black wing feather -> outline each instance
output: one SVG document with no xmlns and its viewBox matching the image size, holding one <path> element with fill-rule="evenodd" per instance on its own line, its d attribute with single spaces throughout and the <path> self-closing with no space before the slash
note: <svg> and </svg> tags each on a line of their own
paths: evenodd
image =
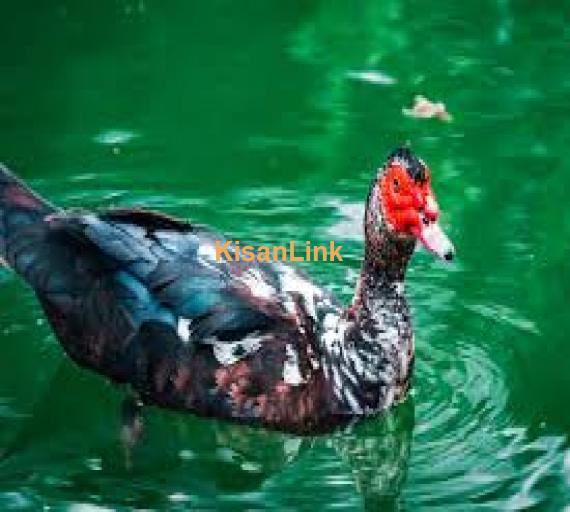
<svg viewBox="0 0 570 512">
<path fill-rule="evenodd" d="M 238 276 L 248 269 L 243 264 L 238 267 L 222 262 L 207 261 L 199 254 L 201 246 L 214 244 L 215 235 L 161 215 L 148 212 L 134 211 L 132 216 L 122 210 L 101 215 L 90 214 L 82 215 L 67 214 L 55 216 L 49 220 L 52 238 L 66 238 L 84 246 L 78 252 L 92 257 L 96 253 L 98 262 L 104 261 L 103 269 L 114 274 L 120 290 L 120 298 L 137 323 L 153 320 L 161 320 L 172 324 L 178 318 L 185 318 L 192 321 L 192 339 L 198 341 L 209 336 L 215 336 L 221 341 L 238 339 L 248 333 L 267 329 L 283 318 L 284 313 L 277 295 L 269 306 L 252 297 L 240 281 Z"/>
</svg>

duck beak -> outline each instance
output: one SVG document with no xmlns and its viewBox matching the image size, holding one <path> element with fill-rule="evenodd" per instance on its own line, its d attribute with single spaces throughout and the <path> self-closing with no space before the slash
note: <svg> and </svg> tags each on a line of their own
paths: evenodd
<svg viewBox="0 0 570 512">
<path fill-rule="evenodd" d="M 418 239 L 427 250 L 433 253 L 443 260 L 449 262 L 453 260 L 455 253 L 454 246 L 440 226 L 438 222 L 434 221 L 422 224 L 417 237 Z"/>
</svg>

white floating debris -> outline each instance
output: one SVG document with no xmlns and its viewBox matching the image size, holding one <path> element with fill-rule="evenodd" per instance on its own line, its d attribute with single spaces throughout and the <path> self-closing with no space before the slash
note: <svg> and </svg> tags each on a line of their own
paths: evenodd
<svg viewBox="0 0 570 512">
<path fill-rule="evenodd" d="M 94 137 L 94 141 L 99 144 L 117 146 L 115 145 L 125 144 L 139 137 L 139 134 L 126 130 L 115 129 L 111 130 L 103 131 Z"/>
<path fill-rule="evenodd" d="M 445 104 L 441 102 L 432 102 L 423 96 L 419 95 L 414 98 L 414 105 L 411 109 L 405 108 L 402 109 L 403 114 L 409 117 L 421 119 L 437 118 L 442 121 L 448 122 L 452 121 L 452 116 L 447 112 Z"/>
<path fill-rule="evenodd" d="M 346 73 L 347 78 L 377 85 L 393 85 L 397 83 L 397 80 L 393 77 L 387 74 L 380 71 L 370 70 L 361 71 L 357 71 L 353 70 Z"/>
</svg>

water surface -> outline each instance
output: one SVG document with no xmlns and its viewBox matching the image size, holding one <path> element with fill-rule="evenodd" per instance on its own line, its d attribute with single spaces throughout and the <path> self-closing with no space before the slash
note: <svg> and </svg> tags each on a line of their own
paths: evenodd
<svg viewBox="0 0 570 512">
<path fill-rule="evenodd" d="M 10 272 L 0 272 L 0 325 L 2 348 L 0 387 L 0 508 L 74 510 L 108 509 L 427 510 L 561 510 L 570 503 L 569 318 L 566 308 L 570 286 L 567 146 L 570 135 L 569 15 L 565 2 L 513 2 L 506 0 L 437 4 L 407 0 L 374 2 L 200 2 L 131 0 L 24 2 L 3 7 L 0 29 L 0 157 L 57 204 L 77 207 L 144 205 L 212 226 L 243 241 L 277 243 L 291 239 L 343 243 L 344 264 L 310 263 L 304 269 L 348 302 L 362 255 L 361 208 L 373 171 L 395 145 L 408 140 L 431 166 L 445 224 L 458 249 L 458 260 L 449 268 L 420 251 L 409 270 L 408 289 L 414 313 L 418 353 L 413 397 L 390 413 L 327 437 L 300 438 L 149 409 L 144 440 L 133 453 L 133 467 L 128 470 L 118 441 L 120 390 L 77 368 L 64 357 L 30 292 Z M 417 93 L 445 102 L 455 122 L 408 119 L 401 114 Z"/>
</svg>

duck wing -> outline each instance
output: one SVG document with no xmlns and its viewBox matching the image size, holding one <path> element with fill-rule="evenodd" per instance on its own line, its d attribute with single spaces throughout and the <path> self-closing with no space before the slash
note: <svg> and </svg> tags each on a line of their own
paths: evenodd
<svg viewBox="0 0 570 512">
<path fill-rule="evenodd" d="M 97 255 L 105 273 L 112 274 L 120 292 L 118 299 L 136 325 L 157 320 L 171 325 L 183 340 L 209 343 L 240 340 L 251 333 L 267 331 L 282 322 L 294 321 L 287 307 L 287 293 L 283 286 L 282 275 L 275 266 L 256 262 L 232 262 L 216 260 L 216 242 L 225 243 L 223 238 L 202 228 L 159 214 L 142 210 L 114 210 L 99 214 L 65 214 L 52 216 L 48 221 L 52 237 L 67 238 L 84 252 Z"/>
</svg>

